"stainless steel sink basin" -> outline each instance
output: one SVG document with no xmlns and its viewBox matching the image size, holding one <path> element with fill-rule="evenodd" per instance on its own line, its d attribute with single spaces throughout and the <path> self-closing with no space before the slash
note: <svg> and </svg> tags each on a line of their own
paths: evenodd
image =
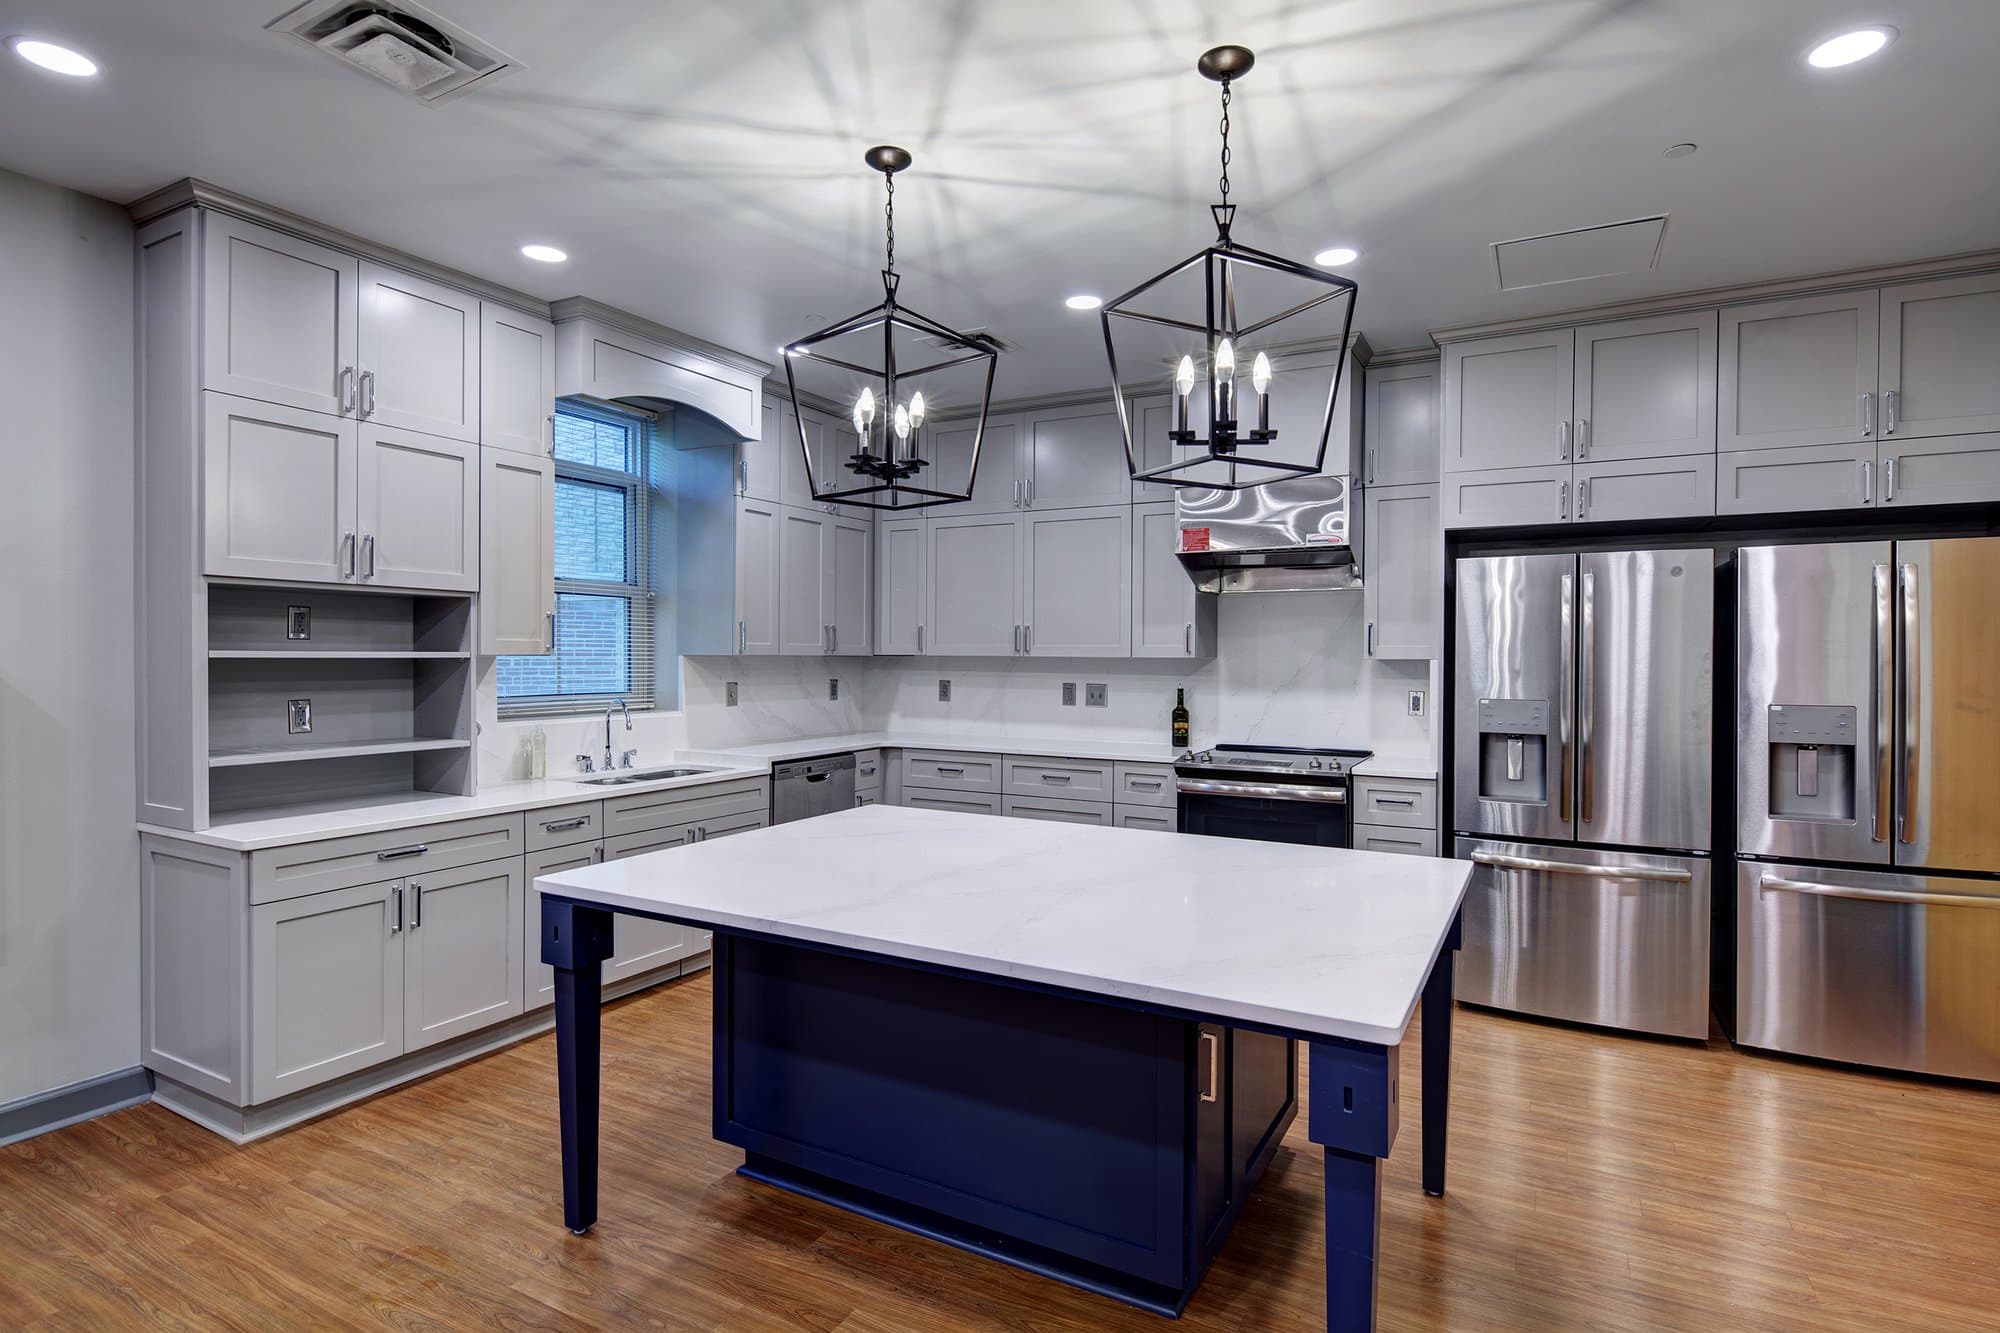
<svg viewBox="0 0 2000 1333">
<path fill-rule="evenodd" d="M 689 776 L 719 771 L 714 767 L 682 766 L 670 768 L 622 771 L 598 776 L 578 778 L 582 785 L 610 786 L 626 785 Z"/>
</svg>

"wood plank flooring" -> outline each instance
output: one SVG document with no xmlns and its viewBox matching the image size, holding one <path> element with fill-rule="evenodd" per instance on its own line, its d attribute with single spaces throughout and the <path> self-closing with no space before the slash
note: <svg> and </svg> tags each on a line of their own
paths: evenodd
<svg viewBox="0 0 2000 1333">
<path fill-rule="evenodd" d="M 0 1150 L 0 1328 L 559 1327 L 828 1331 L 1168 1329 L 1168 1322 L 734 1176 L 739 1155 L 709 1139 L 709 986 L 705 976 L 669 985 L 606 1010 L 602 1221 L 591 1237 L 573 1238 L 561 1228 L 552 1037 L 539 1038 L 244 1149 L 234 1147 L 156 1106 L 140 1107 Z M 1431 1201 L 1418 1189 L 1418 1056 L 1403 1058 L 1407 1116 L 1385 1185 L 1381 1324 L 1386 1329 L 2000 1329 L 2000 1093 L 1743 1056 L 1717 1038 L 1705 1048 L 1611 1037 L 1460 1010 L 1448 1198 Z M 1301 1119 L 1180 1325 L 1187 1330 L 1319 1329 L 1323 1318 L 1320 1166 Z"/>
</svg>

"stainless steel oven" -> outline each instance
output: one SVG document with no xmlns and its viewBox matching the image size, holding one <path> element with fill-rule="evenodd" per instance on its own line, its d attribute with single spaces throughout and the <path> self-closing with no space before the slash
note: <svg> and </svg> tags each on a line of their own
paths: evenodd
<svg viewBox="0 0 2000 1333">
<path fill-rule="evenodd" d="M 1352 845 L 1350 774 L 1353 765 L 1370 756 L 1367 751 L 1233 745 L 1219 745 L 1210 750 L 1186 754 L 1176 761 L 1179 827 L 1183 833 L 1346 848 Z"/>
</svg>

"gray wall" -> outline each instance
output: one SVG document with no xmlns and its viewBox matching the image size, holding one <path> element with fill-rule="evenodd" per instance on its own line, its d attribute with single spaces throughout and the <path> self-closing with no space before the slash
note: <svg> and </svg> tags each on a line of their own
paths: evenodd
<svg viewBox="0 0 2000 1333">
<path fill-rule="evenodd" d="M 139 906 L 135 833 L 133 297 L 132 229 L 121 210 L 85 196 L 0 171 L 0 476 L 0 785 L 0 1104 L 137 1064 L 139 1052 Z"/>
</svg>

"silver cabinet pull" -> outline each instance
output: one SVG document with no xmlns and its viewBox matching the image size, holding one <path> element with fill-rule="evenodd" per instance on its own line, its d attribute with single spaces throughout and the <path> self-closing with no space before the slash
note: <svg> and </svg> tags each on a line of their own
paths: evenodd
<svg viewBox="0 0 2000 1333">
<path fill-rule="evenodd" d="M 1563 481 L 1559 487 L 1559 494 L 1558 511 L 1559 521 L 1566 521 L 1569 517 L 1569 481 Z"/>
<path fill-rule="evenodd" d="M 590 815 L 581 815 L 571 818 L 554 821 L 545 821 L 542 826 L 546 832 L 568 831 L 588 826 L 591 821 Z"/>
<path fill-rule="evenodd" d="M 1759 885 L 1764 890 L 1849 899 L 1951 907 L 2000 908 L 2000 895 L 1958 894 L 1896 889 L 1875 889 L 1798 880 L 1776 875 L 1767 874 L 1760 876 Z"/>
<path fill-rule="evenodd" d="M 925 627 L 921 624 L 918 624 L 916 634 L 916 652 L 920 655 L 924 653 L 924 641 L 925 635 L 924 631 Z"/>
<path fill-rule="evenodd" d="M 545 650 L 553 653 L 555 646 L 555 613 L 552 609 L 545 613 Z"/>
<path fill-rule="evenodd" d="M 428 845 L 422 843 L 377 852 L 378 861 L 393 861 L 423 854 L 428 851 Z"/>
<path fill-rule="evenodd" d="M 1018 478 L 1013 484 L 1012 495 L 1012 506 L 1016 508 L 1020 508 L 1022 503 L 1022 486 L 1021 482 Z"/>
<path fill-rule="evenodd" d="M 1872 463 L 1868 460 L 1861 460 L 1860 465 L 1861 491 L 1861 504 L 1866 505 L 1872 504 Z"/>
<path fill-rule="evenodd" d="M 1594 594 L 1594 571 L 1584 571 L 1581 577 L 1582 594 L 1579 633 L 1578 744 L 1580 765 L 1577 785 L 1579 796 L 1579 823 L 1584 824 L 1594 823 L 1594 734 L 1596 691 L 1596 670 Z"/>
<path fill-rule="evenodd" d="M 1017 656 L 1022 652 L 1021 644 L 1021 626 L 1017 623 L 1013 628 L 1013 651 Z"/>
<path fill-rule="evenodd" d="M 1184 655 L 1192 656 L 1192 623 L 1189 622 L 1184 625 Z"/>
<path fill-rule="evenodd" d="M 413 895 L 413 908 L 410 929 L 421 929 L 422 923 L 423 885 L 414 882 L 410 885 Z"/>
<path fill-rule="evenodd" d="M 1872 763 L 1875 797 L 1871 811 L 1871 840 L 1886 843 L 1891 816 L 1889 807 L 1892 779 L 1889 767 L 1890 732 L 1893 720 L 1889 690 L 1894 668 L 1890 654 L 1893 637 L 1891 572 L 1888 563 L 1876 563 L 1872 569 L 1874 615 L 1871 630 L 1871 691 L 1873 748 Z"/>
<path fill-rule="evenodd" d="M 739 618 L 738 625 L 738 639 L 739 643 L 738 650 L 739 654 L 747 652 L 747 622 Z"/>
<path fill-rule="evenodd" d="M 1896 816 L 1898 840 L 1906 845 L 1916 842 L 1917 833 L 1915 813 L 1919 797 L 1920 734 L 1922 701 L 1920 679 L 1922 666 L 1920 645 L 1921 623 L 1916 564 L 1905 563 L 1899 566 L 1899 594 L 1901 623 L 1900 646 L 1903 658 L 1899 674 L 1901 689 L 1901 764 L 1903 780 L 1897 793 L 1899 805 Z"/>
<path fill-rule="evenodd" d="M 1163 787 L 1163 779 L 1144 779 L 1133 777 L 1128 779 L 1128 787 L 1145 790 L 1158 791 Z"/>
<path fill-rule="evenodd" d="M 1885 392 L 1883 400 L 1883 418 L 1882 435 L 1893 435 L 1896 429 L 1899 391 L 1894 388 Z"/>
<path fill-rule="evenodd" d="M 548 429 L 548 442 L 545 453 L 553 459 L 555 451 L 555 430 L 556 418 L 555 413 L 547 414 L 545 418 Z"/>
<path fill-rule="evenodd" d="M 1401 808 L 1413 808 L 1417 802 L 1415 797 L 1392 797 L 1384 795 L 1378 795 L 1373 797 L 1374 804 L 1385 806 L 1393 806 Z"/>
<path fill-rule="evenodd" d="M 346 568 L 343 578 L 354 579 L 357 573 L 356 552 L 356 533 L 350 531 L 344 533 L 337 551 L 344 551 Z M 340 557 L 337 552 L 336 562 L 340 563 Z"/>
<path fill-rule="evenodd" d="M 361 404 L 358 416 L 372 416 L 376 409 L 375 372 L 371 370 L 363 370 L 360 375 Z"/>
<path fill-rule="evenodd" d="M 1022 626 L 1022 634 L 1023 654 L 1032 654 L 1032 623 Z"/>
<path fill-rule="evenodd" d="M 1694 877 L 1690 871 L 1670 867 L 1612 866 L 1563 862 L 1475 850 L 1469 857 L 1473 862 L 1495 868 L 1599 879 L 1629 879 L 1675 883 L 1690 883 Z"/>
<path fill-rule="evenodd" d="M 1072 782 L 1072 775 L 1051 773 L 1044 772 L 1039 776 L 1044 783 L 1065 784 Z"/>
<path fill-rule="evenodd" d="M 349 413 L 355 411 L 356 401 L 356 392 L 355 369 L 351 366 L 345 366 L 340 370 L 337 387 L 338 409 L 340 413 Z"/>
<path fill-rule="evenodd" d="M 372 580 L 376 575 L 376 536 L 372 533 L 364 535 L 363 544 L 366 554 L 366 570 L 362 577 Z"/>
<path fill-rule="evenodd" d="M 1373 483 L 1376 479 L 1376 460 L 1377 450 L 1373 445 L 1366 450 L 1366 482 Z"/>
<path fill-rule="evenodd" d="M 1892 503 L 1895 498 L 1897 463 L 1897 458 L 1892 456 L 1883 462 L 1884 486 L 1884 503 Z"/>
<path fill-rule="evenodd" d="M 1577 500 L 1577 517 L 1581 519 L 1585 518 L 1588 510 L 1589 490 L 1589 478 L 1578 479 L 1576 484 Z"/>
<path fill-rule="evenodd" d="M 838 623 L 830 627 L 832 651 L 837 654 L 839 652 L 838 639 Z"/>
<path fill-rule="evenodd" d="M 747 458 L 739 461 L 739 471 L 740 483 L 739 494 L 747 496 L 750 483 L 749 476 L 749 462 Z"/>
<path fill-rule="evenodd" d="M 1560 694 L 1556 714 L 1559 758 L 1558 791 L 1559 820 L 1566 824 L 1571 820 L 1572 767 L 1571 724 L 1575 683 L 1574 576 L 1566 573 L 1560 576 L 1559 613 L 1560 646 L 1559 688 Z"/>
<path fill-rule="evenodd" d="M 1589 433 L 1589 420 L 1585 418 L 1578 418 L 1576 425 L 1576 456 L 1579 460 L 1587 458 L 1590 440 Z"/>
<path fill-rule="evenodd" d="M 404 929 L 404 916 L 403 889 L 401 885 L 397 885 L 393 890 L 394 904 L 394 913 L 390 931 L 391 935 L 400 934 Z"/>
<path fill-rule="evenodd" d="M 1569 461 L 1570 455 L 1571 423 L 1566 417 L 1558 422 L 1559 456 L 1560 461 Z"/>
<path fill-rule="evenodd" d="M 958 776 L 963 774 L 964 770 L 962 766 L 935 765 L 933 770 L 940 775 Z"/>
<path fill-rule="evenodd" d="M 1861 423 L 1861 432 L 1864 437 L 1872 436 L 1875 431 L 1874 396 L 1872 392 L 1864 392 L 1860 395 L 1859 404 Z"/>
<path fill-rule="evenodd" d="M 1024 480 L 1024 507 L 1032 508 L 1034 493 L 1034 478 L 1030 476 Z"/>
<path fill-rule="evenodd" d="M 1206 1087 L 1200 1094 L 1199 1100 L 1203 1103 L 1214 1103 L 1218 1100 L 1219 1078 L 1219 1035 L 1203 1031 L 1200 1035 L 1200 1042 L 1205 1043 L 1207 1048 L 1207 1070 Z"/>
<path fill-rule="evenodd" d="M 1206 779 L 1183 778 L 1176 781 L 1177 792 L 1198 795 L 1242 796 L 1278 800 L 1331 804 L 1347 804 L 1347 792 L 1344 788 L 1269 784 Z"/>
</svg>

